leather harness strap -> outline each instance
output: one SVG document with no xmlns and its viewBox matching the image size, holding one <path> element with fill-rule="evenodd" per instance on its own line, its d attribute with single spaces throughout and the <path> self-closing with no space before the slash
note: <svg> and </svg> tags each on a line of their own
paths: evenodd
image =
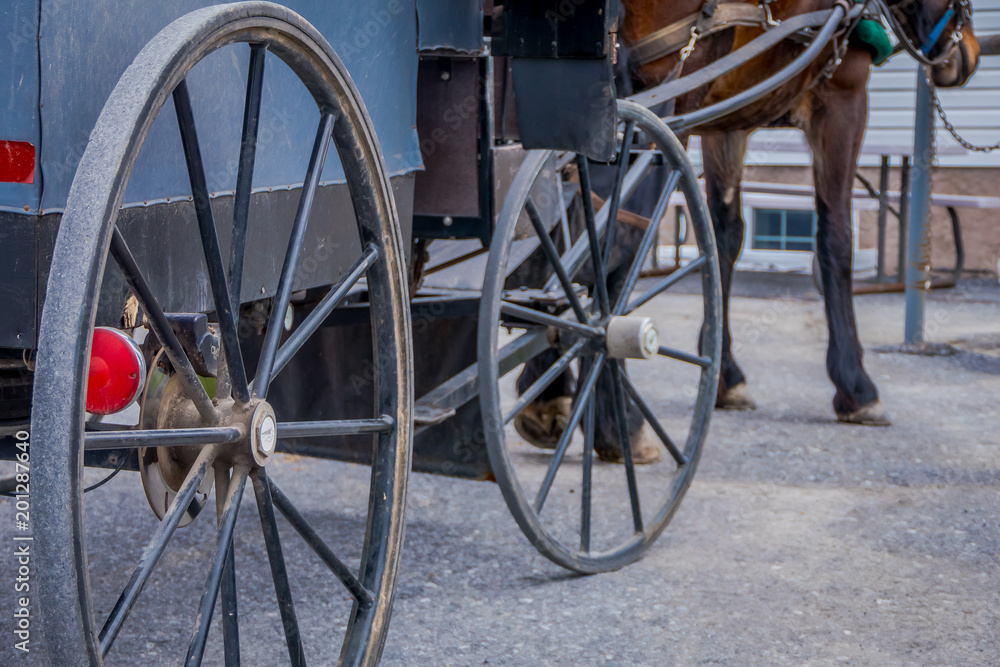
<svg viewBox="0 0 1000 667">
<path fill-rule="evenodd" d="M 691 40 L 693 33 L 701 37 L 738 26 L 760 27 L 769 25 L 767 10 L 759 5 L 732 2 L 719 4 L 718 0 L 710 1 L 700 11 L 642 38 L 629 46 L 630 56 L 637 65 L 641 66 L 680 51 Z"/>
<path fill-rule="evenodd" d="M 763 54 L 770 48 L 785 39 L 794 39 L 800 32 L 822 26 L 831 14 L 830 10 L 822 10 L 795 16 L 785 20 L 761 36 L 720 59 L 680 79 L 669 80 L 641 93 L 631 96 L 630 100 L 647 107 L 669 101 L 709 83 L 747 63 L 754 58 Z"/>
</svg>

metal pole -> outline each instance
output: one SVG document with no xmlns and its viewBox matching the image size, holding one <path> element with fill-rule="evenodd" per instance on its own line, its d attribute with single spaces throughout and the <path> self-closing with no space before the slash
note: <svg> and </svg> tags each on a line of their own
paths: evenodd
<svg viewBox="0 0 1000 667">
<path fill-rule="evenodd" d="M 900 199 L 898 221 L 898 247 L 897 282 L 901 284 L 905 283 L 906 252 L 907 248 L 906 238 L 910 206 L 911 171 L 910 166 L 911 159 L 910 155 L 904 155 L 902 161 L 900 175 Z"/>
<path fill-rule="evenodd" d="M 930 250 L 929 215 L 931 188 L 930 178 L 933 161 L 933 147 L 934 117 L 931 104 L 929 84 L 922 68 L 918 68 L 916 114 L 914 142 L 914 165 L 908 231 L 905 302 L 906 306 L 905 331 L 905 343 L 916 344 L 924 342 L 924 309 L 926 292 L 930 289 Z"/>
<path fill-rule="evenodd" d="M 877 270 L 876 283 L 883 283 L 885 279 L 886 224 L 887 218 L 890 162 L 888 155 L 882 155 L 880 165 L 879 195 L 878 200 L 877 234 Z"/>
</svg>

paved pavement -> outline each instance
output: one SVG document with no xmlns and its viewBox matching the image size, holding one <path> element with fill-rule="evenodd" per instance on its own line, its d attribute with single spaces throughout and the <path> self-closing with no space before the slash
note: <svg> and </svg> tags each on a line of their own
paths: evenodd
<svg viewBox="0 0 1000 667">
<path fill-rule="evenodd" d="M 412 477 L 405 549 L 391 629 L 384 655 L 385 665 L 682 665 L 705 664 L 762 665 L 1000 665 L 1000 343 L 1000 292 L 995 283 L 972 281 L 929 298 L 929 336 L 939 343 L 933 355 L 900 353 L 903 315 L 902 295 L 860 296 L 856 301 L 867 366 L 896 422 L 887 429 L 836 424 L 823 363 L 826 337 L 822 306 L 806 278 L 740 276 L 741 287 L 732 307 L 740 357 L 760 407 L 754 413 L 716 413 L 701 466 L 686 500 L 665 534 L 640 562 L 614 573 L 587 577 L 573 576 L 536 554 L 519 532 L 495 485 L 419 475 Z M 190 618 L 176 618 L 171 607 L 196 595 L 211 547 L 209 522 L 194 522 L 162 562 L 163 579 L 151 588 L 112 656 L 114 664 L 177 664 L 176 647 L 190 631 Z M 364 479 L 359 468 L 285 457 L 276 467 L 308 517 L 340 535 L 351 558 L 348 533 L 358 530 Z M 242 593 L 244 665 L 280 665 L 284 650 L 262 550 L 255 533 L 256 516 L 248 496 L 237 542 Z M 311 664 L 332 664 L 337 601 L 317 594 L 328 576 L 288 534 L 289 556 Z M 147 513 L 111 514 L 137 493 L 125 475 L 108 486 L 104 511 L 87 509 L 99 530 L 126 543 L 118 552 L 91 550 L 112 578 L 123 576 L 142 533 L 154 524 Z M 697 309 L 697 298 L 680 294 L 653 303 L 658 319 Z M 0 544 L 11 544 L 12 508 L 0 502 Z M 0 664 L 42 664 L 36 656 L 13 658 L 6 646 Z M 12 558 L 5 556 L 0 581 L 14 580 Z M 11 644 L 9 613 L 3 612 L 3 645 Z M 0 597 L 9 608 L 11 592 Z"/>
</svg>

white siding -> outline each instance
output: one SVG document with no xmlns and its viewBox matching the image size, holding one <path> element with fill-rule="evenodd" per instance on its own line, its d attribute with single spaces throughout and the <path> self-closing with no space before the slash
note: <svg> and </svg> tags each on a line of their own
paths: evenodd
<svg viewBox="0 0 1000 667">
<path fill-rule="evenodd" d="M 906 53 L 898 55 L 881 67 L 873 68 L 869 85 L 870 97 L 870 116 L 865 141 L 867 146 L 912 146 L 915 109 L 917 65 Z M 965 87 L 951 90 L 940 90 L 939 95 L 949 117 L 963 136 L 976 144 L 992 144 L 1000 140 L 1000 56 L 981 58 L 979 69 Z M 753 136 L 747 159 L 748 164 L 776 166 L 804 166 L 810 163 L 810 156 L 804 150 L 789 150 L 790 146 L 802 143 L 801 134 L 793 130 L 761 130 Z M 966 153 L 938 123 L 939 165 L 956 167 L 1000 167 L 1000 151 L 990 154 Z M 974 27 L 979 37 L 1000 33 L 1000 0 L 974 0 Z M 861 161 L 862 165 L 878 165 L 877 149 L 874 154 L 863 154 Z M 695 160 L 699 159 L 696 141 L 692 146 Z"/>
</svg>

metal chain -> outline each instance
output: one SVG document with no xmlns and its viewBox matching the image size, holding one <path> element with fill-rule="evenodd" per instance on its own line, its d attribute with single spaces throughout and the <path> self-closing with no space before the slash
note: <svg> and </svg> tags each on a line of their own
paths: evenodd
<svg viewBox="0 0 1000 667">
<path fill-rule="evenodd" d="M 844 25 L 841 30 L 837 32 L 831 40 L 834 48 L 833 53 L 816 78 L 802 93 L 810 92 L 824 82 L 830 79 L 842 62 L 847 52 L 849 45 L 849 36 L 869 11 L 869 6 L 873 0 L 865 0 L 863 8 L 852 21 L 849 17 L 849 11 L 845 11 Z"/>
<path fill-rule="evenodd" d="M 973 144 L 962 137 L 954 126 L 949 120 L 934 86 L 928 78 L 928 83 L 931 99 L 937 114 L 941 120 L 944 127 L 953 138 L 963 147 L 972 152 L 989 153 L 1000 149 L 1000 141 L 990 146 L 982 146 Z M 929 75 L 925 71 L 925 78 Z"/>
<path fill-rule="evenodd" d="M 939 171 L 939 163 L 937 133 L 932 122 L 930 136 L 930 154 L 927 167 L 927 194 L 928 202 L 924 209 L 924 241 L 927 245 L 926 258 L 927 263 L 926 268 L 929 273 L 931 266 L 931 239 L 933 220 L 931 200 L 935 191 L 935 181 Z M 932 100 L 937 100 L 935 88 L 931 80 L 928 67 L 922 67 Z M 906 283 L 906 277 L 905 270 L 901 272 Z M 912 179 L 909 194 L 912 198 Z M 913 257 L 912 253 L 908 251 L 907 255 Z"/>
<path fill-rule="evenodd" d="M 930 151 L 931 153 L 927 168 L 928 176 L 928 197 L 932 196 L 934 192 L 935 178 L 938 172 L 939 163 L 937 133 L 932 123 L 930 135 Z M 929 69 L 926 67 L 922 67 L 930 95 L 932 100 L 937 101 L 936 92 L 935 88 L 929 76 Z M 925 229 L 930 231 L 932 220 L 931 211 L 931 207 L 927 205 L 925 213 Z"/>
<path fill-rule="evenodd" d="M 846 35 L 838 40 L 838 36 L 833 37 L 832 41 L 834 49 L 833 53 L 816 77 L 802 92 L 803 95 L 812 91 L 832 77 L 834 73 L 840 65 L 847 51 L 848 45 L 848 40 Z"/>
</svg>

